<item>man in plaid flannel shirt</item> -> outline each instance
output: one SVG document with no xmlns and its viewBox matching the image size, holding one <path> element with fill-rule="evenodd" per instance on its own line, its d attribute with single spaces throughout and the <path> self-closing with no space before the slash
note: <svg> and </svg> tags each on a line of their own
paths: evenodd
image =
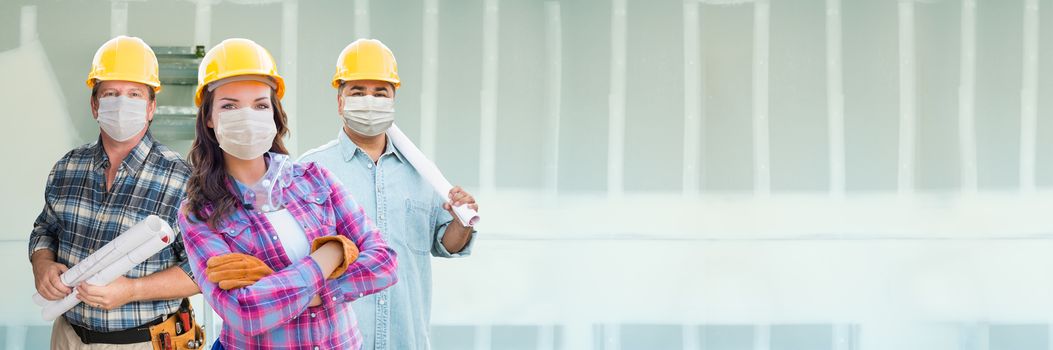
<svg viewBox="0 0 1053 350">
<path fill-rule="evenodd" d="M 121 36 L 110 40 L 97 51 L 87 83 L 92 90 L 90 101 L 93 114 L 102 129 L 96 142 L 71 150 L 56 163 L 48 178 L 43 209 L 34 224 L 28 246 L 37 290 L 47 300 L 58 300 L 72 293 L 74 288 L 63 284 L 60 275 L 135 224 L 152 214 L 160 216 L 175 229 L 179 204 L 185 196 L 184 187 L 191 172 L 187 163 L 167 147 L 157 142 L 148 131 L 156 105 L 155 93 L 160 90 L 157 61 L 151 49 L 141 39 Z M 152 349 L 148 329 L 144 340 L 143 327 L 154 324 L 177 311 L 183 298 L 197 293 L 181 237 L 177 237 L 175 242 L 108 285 L 97 287 L 84 282 L 76 288 L 81 303 L 56 320 L 52 333 L 52 349 L 95 348 L 102 344 L 108 349 Z"/>
</svg>

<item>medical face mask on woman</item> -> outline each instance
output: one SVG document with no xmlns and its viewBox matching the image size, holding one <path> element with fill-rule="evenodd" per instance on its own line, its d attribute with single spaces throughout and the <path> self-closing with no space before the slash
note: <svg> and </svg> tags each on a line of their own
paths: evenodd
<svg viewBox="0 0 1053 350">
<path fill-rule="evenodd" d="M 97 121 L 105 133 L 110 137 L 117 141 L 121 142 L 129 140 L 143 130 L 147 123 L 146 117 L 148 101 L 141 99 L 122 96 L 115 96 L 111 97 L 103 97 L 98 99 L 98 116 Z"/>
<path fill-rule="evenodd" d="M 271 148 L 277 131 L 274 119 L 274 113 L 271 109 L 259 110 L 248 107 L 235 110 L 221 112 L 216 115 L 215 122 L 215 131 L 219 142 L 220 148 L 235 157 L 245 160 L 250 160 L 261 156 Z"/>
<path fill-rule="evenodd" d="M 392 98 L 369 96 L 344 96 L 342 116 L 347 126 L 355 132 L 365 136 L 376 136 L 386 131 L 392 124 L 394 120 L 394 99 Z"/>
</svg>

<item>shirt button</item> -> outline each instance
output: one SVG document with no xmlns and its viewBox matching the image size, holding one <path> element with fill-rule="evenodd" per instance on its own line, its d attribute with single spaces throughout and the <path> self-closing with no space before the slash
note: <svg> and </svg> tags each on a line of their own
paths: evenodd
<svg viewBox="0 0 1053 350">
<path fill-rule="evenodd" d="M 318 346 L 314 346 L 313 348 L 314 350 L 318 350 L 320 348 Z"/>
<path fill-rule="evenodd" d="M 270 185 L 270 180 L 268 179 L 263 179 L 262 181 L 262 185 L 266 186 Z"/>
<path fill-rule="evenodd" d="M 386 216 L 382 213 L 378 215 L 379 219 L 384 219 L 385 217 Z"/>
<path fill-rule="evenodd" d="M 382 299 L 379 302 L 380 305 L 385 305 L 386 303 L 386 301 Z"/>
<path fill-rule="evenodd" d="M 370 164 L 367 164 L 367 168 L 373 169 L 371 168 L 373 168 L 373 164 L 372 163 L 368 163 Z"/>
<path fill-rule="evenodd" d="M 272 240 L 275 240 L 275 242 L 278 238 L 278 236 L 274 235 L 276 236 L 272 236 Z"/>
<path fill-rule="evenodd" d="M 315 319 L 316 315 L 315 313 L 311 313 L 310 315 L 313 319 L 314 317 Z"/>
<path fill-rule="evenodd" d="M 332 299 L 333 301 L 337 301 L 339 299 L 335 296 L 333 296 Z"/>
</svg>

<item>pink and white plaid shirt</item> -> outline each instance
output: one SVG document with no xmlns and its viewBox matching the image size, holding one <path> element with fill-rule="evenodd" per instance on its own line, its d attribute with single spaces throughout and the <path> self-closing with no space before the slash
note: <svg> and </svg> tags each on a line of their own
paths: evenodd
<svg viewBox="0 0 1053 350">
<path fill-rule="evenodd" d="M 359 247 L 360 255 L 342 276 L 326 281 L 318 264 L 310 256 L 291 262 L 273 228 L 262 212 L 241 207 L 214 230 L 191 214 L 181 211 L 179 219 L 190 264 L 204 297 L 224 320 L 219 340 L 227 349 L 359 349 L 361 340 L 350 302 L 393 285 L 396 281 L 396 253 L 389 247 L 363 210 L 329 171 L 310 162 L 286 167 L 278 182 L 278 189 L 288 211 L 302 226 L 309 241 L 328 235 L 345 235 Z M 276 272 L 247 287 L 225 291 L 204 277 L 208 258 L 229 253 L 242 253 L 256 256 Z M 314 295 L 319 295 L 323 302 L 314 308 L 307 306 Z M 251 193 L 242 197 L 244 205 L 253 203 Z M 227 183 L 231 191 L 238 185 Z"/>
</svg>

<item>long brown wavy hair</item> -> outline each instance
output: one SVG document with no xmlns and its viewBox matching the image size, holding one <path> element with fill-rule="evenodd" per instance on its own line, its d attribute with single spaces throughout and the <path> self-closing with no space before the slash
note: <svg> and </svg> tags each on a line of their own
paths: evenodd
<svg viewBox="0 0 1053 350">
<path fill-rule="evenodd" d="M 206 222 L 209 227 L 215 230 L 219 222 L 230 215 L 233 211 L 242 206 L 241 201 L 227 188 L 228 176 L 225 166 L 224 155 L 213 128 L 208 128 L 208 123 L 212 117 L 213 92 L 203 89 L 202 102 L 196 117 L 196 135 L 189 153 L 189 160 L 193 172 L 187 184 L 188 207 L 183 209 L 196 220 Z M 269 151 L 277 153 L 289 154 L 282 141 L 287 132 L 287 115 L 272 89 L 271 101 L 277 133 Z M 210 205 L 212 210 L 210 214 L 204 209 Z"/>
</svg>

